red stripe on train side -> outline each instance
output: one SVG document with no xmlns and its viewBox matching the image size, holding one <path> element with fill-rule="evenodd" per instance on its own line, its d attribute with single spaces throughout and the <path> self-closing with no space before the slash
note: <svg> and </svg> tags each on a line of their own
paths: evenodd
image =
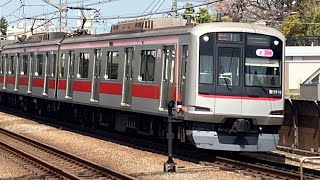
<svg viewBox="0 0 320 180">
<path fill-rule="evenodd" d="M 4 81 L 4 76 L 0 76 L 0 83 L 3 83 Z"/>
<path fill-rule="evenodd" d="M 15 76 L 9 76 L 8 74 L 7 79 L 7 84 L 15 84 Z"/>
<path fill-rule="evenodd" d="M 54 89 L 55 87 L 55 80 L 53 79 L 49 79 L 49 89 Z"/>
<path fill-rule="evenodd" d="M 20 76 L 22 77 L 19 77 L 19 85 L 23 85 L 27 86 L 28 84 L 28 77 L 24 76 Z"/>
<path fill-rule="evenodd" d="M 44 83 L 44 79 L 42 78 L 33 78 L 32 82 L 32 86 L 35 87 L 43 87 Z"/>
<path fill-rule="evenodd" d="M 61 90 L 66 90 L 66 80 L 64 79 L 60 80 L 58 82 L 58 89 Z"/>
<path fill-rule="evenodd" d="M 155 99 L 159 99 L 160 95 L 160 88 L 159 86 L 149 85 L 133 84 L 132 87 L 132 96 L 137 97 L 146 98 Z"/>
<path fill-rule="evenodd" d="M 229 99 L 236 99 L 249 100 L 253 100 L 268 101 L 277 101 L 282 99 L 280 98 L 272 98 L 260 97 L 256 97 L 240 96 L 231 96 L 215 95 L 211 95 L 199 94 L 199 96 L 209 98 L 214 98 Z"/>
<path fill-rule="evenodd" d="M 87 92 L 91 92 L 91 82 L 89 81 L 73 81 L 73 90 L 76 91 Z"/>
<path fill-rule="evenodd" d="M 122 93 L 122 83 L 116 82 L 101 82 L 100 85 L 100 93 L 103 94 L 104 94 L 121 95 Z"/>
</svg>

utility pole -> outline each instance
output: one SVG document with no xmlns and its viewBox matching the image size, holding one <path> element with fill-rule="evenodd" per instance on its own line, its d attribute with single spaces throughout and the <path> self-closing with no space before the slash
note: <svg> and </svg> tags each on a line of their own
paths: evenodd
<svg viewBox="0 0 320 180">
<path fill-rule="evenodd" d="M 173 18 L 177 18 L 177 8 L 178 10 L 177 4 L 177 0 L 172 0 L 172 13 L 171 14 Z"/>
<path fill-rule="evenodd" d="M 67 0 L 63 3 L 62 0 L 60 0 L 59 6 L 55 5 L 51 3 L 50 4 L 50 0 L 41 0 L 48 4 L 54 7 L 59 10 L 59 30 L 60 32 L 65 31 L 67 31 L 67 10 L 66 6 L 67 4 Z"/>
</svg>

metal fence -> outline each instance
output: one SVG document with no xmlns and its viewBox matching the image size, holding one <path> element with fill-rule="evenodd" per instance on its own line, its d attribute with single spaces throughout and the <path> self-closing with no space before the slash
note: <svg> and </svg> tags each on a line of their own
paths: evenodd
<svg viewBox="0 0 320 180">
<path fill-rule="evenodd" d="M 319 46 L 320 44 L 320 36 L 305 36 L 303 37 L 287 37 L 286 42 L 286 46 Z"/>
<path fill-rule="evenodd" d="M 320 121 L 320 101 L 304 100 L 297 100 L 285 99 L 285 116 L 283 124 L 279 132 L 280 139 L 278 144 L 281 146 L 292 147 L 290 148 L 305 150 L 313 152 L 320 152 L 320 137 L 319 135 L 320 131 L 319 127 Z"/>
</svg>

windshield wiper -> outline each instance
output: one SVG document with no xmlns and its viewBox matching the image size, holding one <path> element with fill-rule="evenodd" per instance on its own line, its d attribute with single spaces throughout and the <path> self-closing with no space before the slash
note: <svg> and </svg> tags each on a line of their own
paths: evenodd
<svg viewBox="0 0 320 180">
<path fill-rule="evenodd" d="M 223 76 L 223 78 L 227 87 L 228 90 L 231 90 L 231 87 L 226 77 Z M 224 71 L 223 66 L 220 66 L 220 73 L 224 74 Z"/>
</svg>

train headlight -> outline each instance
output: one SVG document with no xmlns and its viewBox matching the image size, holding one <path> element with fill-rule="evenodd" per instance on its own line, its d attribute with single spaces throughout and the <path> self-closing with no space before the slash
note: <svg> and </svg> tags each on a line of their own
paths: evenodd
<svg viewBox="0 0 320 180">
<path fill-rule="evenodd" d="M 210 38 L 206 35 L 206 36 L 203 37 L 203 40 L 206 42 L 208 42 Z"/>
<path fill-rule="evenodd" d="M 279 45 L 279 41 L 275 40 L 274 43 L 275 46 L 278 46 Z"/>
</svg>

